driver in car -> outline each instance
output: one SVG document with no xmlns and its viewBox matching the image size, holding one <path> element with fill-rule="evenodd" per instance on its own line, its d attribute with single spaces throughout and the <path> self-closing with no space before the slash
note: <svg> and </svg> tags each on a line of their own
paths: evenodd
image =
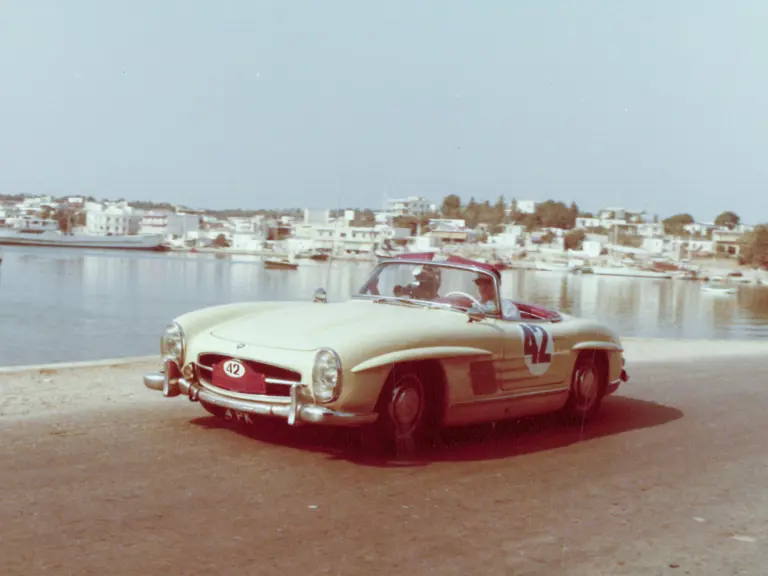
<svg viewBox="0 0 768 576">
<path fill-rule="evenodd" d="M 479 300 L 483 306 L 484 310 L 489 313 L 497 313 L 498 311 L 496 300 L 496 294 L 493 282 L 489 276 L 485 274 L 481 274 L 474 280 L 480 294 Z M 520 312 L 513 302 L 507 299 L 501 299 L 502 309 L 502 317 L 507 320 L 517 320 L 521 319 Z M 500 274 L 496 273 L 497 280 L 500 286 L 501 281 Z"/>
</svg>

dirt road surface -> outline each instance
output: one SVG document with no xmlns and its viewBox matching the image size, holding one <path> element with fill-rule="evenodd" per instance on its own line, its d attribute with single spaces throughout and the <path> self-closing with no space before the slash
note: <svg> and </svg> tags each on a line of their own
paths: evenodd
<svg viewBox="0 0 768 576">
<path fill-rule="evenodd" d="M 642 361 L 630 367 L 632 380 L 605 402 L 600 417 L 584 429 L 565 427 L 547 418 L 446 432 L 445 446 L 414 462 L 395 464 L 358 460 L 351 434 L 314 428 L 249 430 L 218 421 L 184 398 L 168 400 L 142 387 L 140 375 L 157 363 L 139 362 L 116 367 L 0 374 L 0 574 L 117 575 L 127 574 L 206 575 L 260 574 L 549 575 L 768 574 L 768 356 L 753 353 L 740 359 L 723 356 L 694 362 Z"/>
</svg>

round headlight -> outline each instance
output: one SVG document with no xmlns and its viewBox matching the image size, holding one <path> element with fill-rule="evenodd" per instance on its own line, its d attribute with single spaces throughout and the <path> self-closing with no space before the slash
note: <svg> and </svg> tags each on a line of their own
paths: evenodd
<svg viewBox="0 0 768 576">
<path fill-rule="evenodd" d="M 170 359 L 181 365 L 184 354 L 184 336 L 183 331 L 179 325 L 174 322 L 167 326 L 161 339 L 161 356 L 165 359 Z"/>
<path fill-rule="evenodd" d="M 341 363 L 339 357 L 333 350 L 327 349 L 322 349 L 317 353 L 314 364 L 312 382 L 312 391 L 315 398 L 321 402 L 329 402 L 333 400 L 338 396 L 341 380 Z"/>
</svg>

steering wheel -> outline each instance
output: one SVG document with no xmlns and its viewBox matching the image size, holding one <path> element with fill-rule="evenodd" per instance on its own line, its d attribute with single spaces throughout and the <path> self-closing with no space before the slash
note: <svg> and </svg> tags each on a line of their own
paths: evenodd
<svg viewBox="0 0 768 576">
<path fill-rule="evenodd" d="M 469 294 L 465 292 L 459 291 L 451 291 L 443 295 L 443 297 L 457 296 L 461 296 L 466 298 L 475 304 L 478 308 L 482 308 L 483 306 L 476 298 Z"/>
</svg>

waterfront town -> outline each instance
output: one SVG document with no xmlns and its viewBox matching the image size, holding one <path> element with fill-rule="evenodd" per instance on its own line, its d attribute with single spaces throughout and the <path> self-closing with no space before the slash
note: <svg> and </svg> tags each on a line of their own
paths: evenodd
<svg viewBox="0 0 768 576">
<path fill-rule="evenodd" d="M 606 207 L 594 213 L 581 212 L 575 203 L 523 200 L 463 203 L 458 196 L 446 196 L 440 205 L 418 196 L 388 199 L 380 211 L 313 209 L 285 211 L 213 211 L 142 202 L 104 201 L 78 196 L 57 199 L 50 196 L 14 197 L 0 197 L 0 244 L 36 244 L 38 239 L 47 238 L 46 245 L 65 244 L 67 237 L 118 242 L 134 239 L 155 239 L 140 246 L 174 251 L 215 252 L 272 256 L 294 267 L 296 258 L 369 260 L 408 251 L 453 251 L 506 266 L 552 270 L 582 270 L 592 267 L 597 272 L 623 270 L 629 275 L 658 274 L 718 274 L 743 268 L 748 272 L 744 282 L 763 283 L 763 270 L 768 264 L 768 228 L 743 224 L 736 213 L 725 211 L 712 222 L 698 222 L 689 214 L 678 214 L 665 218 L 621 207 Z"/>
</svg>

